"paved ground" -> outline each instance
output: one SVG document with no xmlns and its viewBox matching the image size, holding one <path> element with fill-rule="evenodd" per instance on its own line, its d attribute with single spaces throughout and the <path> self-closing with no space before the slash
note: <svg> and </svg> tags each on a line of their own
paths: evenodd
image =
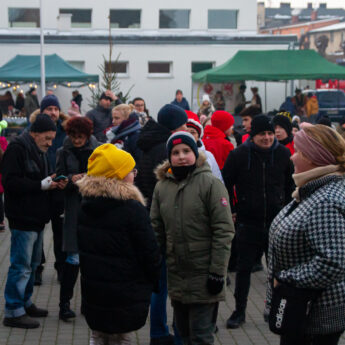
<svg viewBox="0 0 345 345">
<path fill-rule="evenodd" d="M 53 246 L 51 229 L 47 228 L 45 235 L 45 249 L 47 260 L 43 276 L 43 285 L 35 289 L 33 299 L 36 304 L 49 310 L 49 317 L 41 319 L 41 328 L 34 330 L 24 330 L 7 328 L 0 324 L 0 345 L 88 345 L 89 331 L 84 319 L 80 314 L 80 291 L 79 284 L 77 284 L 72 306 L 78 315 L 74 322 L 66 323 L 58 320 L 58 306 L 59 286 L 53 266 Z M 279 345 L 278 337 L 272 334 L 263 320 L 262 313 L 265 296 L 265 274 L 261 272 L 252 275 L 252 286 L 248 306 L 247 321 L 241 329 L 230 331 L 225 328 L 225 322 L 231 313 L 234 305 L 233 295 L 233 284 L 229 287 L 226 303 L 221 303 L 218 321 L 219 332 L 216 336 L 216 344 L 262 345 L 266 344 Z M 9 254 L 10 232 L 0 233 L 0 321 L 3 317 L 4 301 L 3 294 L 9 262 Z M 149 329 L 148 324 L 133 335 L 132 344 L 149 345 Z M 169 319 L 171 324 L 172 311 L 169 305 Z M 344 337 L 340 344 L 345 345 Z M 230 280 L 234 281 L 233 274 Z"/>
</svg>

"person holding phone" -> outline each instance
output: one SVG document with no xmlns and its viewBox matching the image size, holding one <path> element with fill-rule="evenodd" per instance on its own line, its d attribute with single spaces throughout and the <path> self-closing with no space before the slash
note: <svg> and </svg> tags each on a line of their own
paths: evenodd
<svg viewBox="0 0 345 345">
<path fill-rule="evenodd" d="M 3 322 L 4 326 L 30 329 L 39 327 L 40 323 L 32 318 L 39 317 L 45 317 L 49 314 L 47 310 L 36 307 L 31 300 L 34 284 L 35 271 L 41 260 L 44 226 L 50 219 L 50 191 L 58 188 L 63 189 L 66 181 L 53 182 L 54 175 L 50 175 L 49 166 L 46 154 L 56 135 L 56 126 L 48 115 L 39 114 L 29 131 L 25 131 L 10 143 L 3 157 L 2 180 L 5 198 L 5 213 L 8 220 L 11 233 L 10 265 L 5 290 L 5 316 Z"/>
<path fill-rule="evenodd" d="M 79 268 L 79 260 L 77 240 L 77 220 L 81 197 L 76 183 L 84 176 L 87 171 L 88 158 L 92 153 L 94 149 L 101 144 L 92 136 L 93 126 L 92 122 L 86 117 L 74 117 L 69 119 L 66 125 L 66 129 L 67 137 L 62 148 L 57 151 L 57 179 L 68 178 L 68 183 L 64 195 L 64 218 L 62 242 L 62 249 L 66 254 L 66 259 L 63 266 L 60 284 L 60 307 L 59 318 L 65 322 L 77 315 L 70 309 L 70 301 L 73 296 L 74 287 L 78 276 Z"/>
</svg>

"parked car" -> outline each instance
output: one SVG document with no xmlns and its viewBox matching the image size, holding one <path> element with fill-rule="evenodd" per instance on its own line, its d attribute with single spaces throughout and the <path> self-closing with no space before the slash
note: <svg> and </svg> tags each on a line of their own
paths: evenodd
<svg viewBox="0 0 345 345">
<path fill-rule="evenodd" d="M 319 111 L 318 118 L 327 115 L 332 122 L 338 122 L 345 117 L 345 92 L 341 90 L 337 89 L 318 89 L 316 90 L 304 90 L 302 93 L 307 94 L 311 92 L 316 95 L 318 101 L 319 107 Z"/>
</svg>

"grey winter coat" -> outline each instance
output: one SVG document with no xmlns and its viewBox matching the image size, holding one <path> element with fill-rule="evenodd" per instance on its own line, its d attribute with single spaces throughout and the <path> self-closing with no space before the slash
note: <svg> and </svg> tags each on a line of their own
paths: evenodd
<svg viewBox="0 0 345 345">
<path fill-rule="evenodd" d="M 71 253 L 78 253 L 77 236 L 77 227 L 78 211 L 80 206 L 81 198 L 78 188 L 71 180 L 72 176 L 76 174 L 84 173 L 87 172 L 80 168 L 78 159 L 72 151 L 73 145 L 69 138 L 67 137 L 62 148 L 57 151 L 57 166 L 56 170 L 57 176 L 64 175 L 68 177 L 69 181 L 65 190 L 64 205 L 65 212 L 64 214 L 63 237 L 63 243 L 62 250 Z M 100 145 L 102 145 L 92 135 L 85 146 L 80 149 L 87 152 L 90 156 L 94 149 Z"/>
<path fill-rule="evenodd" d="M 339 332 L 345 330 L 345 181 L 344 177 L 334 175 L 322 177 L 308 183 L 299 189 L 300 203 L 293 201 L 281 210 L 271 225 L 269 240 L 267 305 L 269 309 L 272 292 L 272 282 L 274 277 L 280 282 L 299 288 L 317 289 L 320 293 L 312 307 L 309 316 L 308 324 L 305 330 L 306 334 L 326 334 Z"/>
</svg>

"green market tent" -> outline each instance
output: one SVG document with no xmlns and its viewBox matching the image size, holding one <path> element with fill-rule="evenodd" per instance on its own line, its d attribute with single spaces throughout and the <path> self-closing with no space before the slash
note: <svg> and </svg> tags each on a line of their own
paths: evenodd
<svg viewBox="0 0 345 345">
<path fill-rule="evenodd" d="M 0 68 L 0 81 L 5 82 L 14 82 L 18 83 L 23 82 L 40 82 L 41 75 L 40 68 L 40 55 L 16 55 L 16 56 Z M 56 54 L 54 54 L 45 56 L 45 64 L 46 82 L 50 83 L 77 82 L 87 83 L 98 82 L 98 75 L 87 74 L 75 68 L 68 63 Z"/>
<path fill-rule="evenodd" d="M 238 51 L 235 56 L 222 65 L 214 68 L 196 73 L 192 75 L 193 82 L 212 83 L 225 83 L 233 81 L 251 80 L 258 81 L 273 81 L 296 80 L 336 79 L 345 79 L 345 67 L 334 64 L 328 61 L 313 50 L 270 50 L 266 51 Z"/>
</svg>

